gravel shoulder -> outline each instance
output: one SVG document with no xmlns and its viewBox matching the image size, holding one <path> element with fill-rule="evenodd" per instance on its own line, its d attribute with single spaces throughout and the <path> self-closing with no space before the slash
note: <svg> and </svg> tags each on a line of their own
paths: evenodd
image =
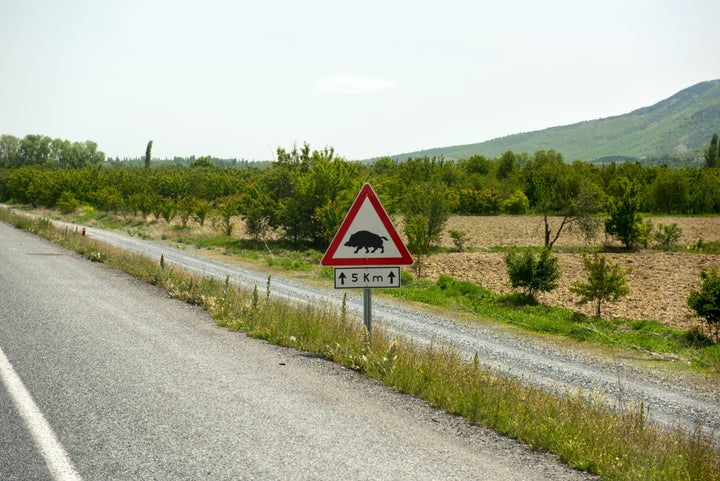
<svg viewBox="0 0 720 481">
<path fill-rule="evenodd" d="M 375 296 L 373 305 L 374 325 L 426 343 L 442 340 L 458 347 L 469 359 L 477 353 L 483 363 L 495 370 L 521 378 L 526 382 L 561 393 L 578 389 L 599 393 L 609 402 L 626 406 L 643 403 L 653 420 L 668 426 L 682 425 L 690 429 L 699 424 L 714 433 L 720 432 L 720 422 L 716 415 L 720 408 L 720 380 L 716 377 L 706 377 L 650 365 L 647 360 L 626 352 L 602 350 L 525 333 L 518 330 L 490 323 L 469 323 L 440 311 L 400 303 L 393 300 Z M 200 275 L 225 279 L 228 274 L 233 282 L 251 289 L 256 285 L 262 289 L 267 281 L 267 273 L 249 269 L 223 261 L 201 257 L 190 250 L 181 250 L 113 232 L 88 227 L 88 235 L 111 244 L 158 259 L 163 255 L 166 262 Z M 272 295 L 296 302 L 334 303 L 339 308 L 342 302 L 342 292 L 311 285 L 292 279 L 272 277 Z M 351 291 L 348 296 L 348 311 L 362 321 L 362 295 Z"/>
<path fill-rule="evenodd" d="M 204 310 L 169 298 L 167 293 L 0 222 L 0 286 L 0 343 L 61 440 L 84 479 L 277 479 L 477 480 L 498 481 L 524 480 L 583 481 L 598 478 L 566 467 L 550 454 L 536 452 L 482 427 L 472 426 L 417 399 L 395 392 L 360 374 L 306 353 L 276 346 L 218 327 Z M 14 407 L 0 385 L 0 432 L 17 433 L 13 448 L 0 457 L 0 478 L 6 480 L 48 479 L 48 473 L 15 419 Z M 116 234 L 89 230 L 88 235 L 114 241 L 154 256 L 159 250 L 171 262 L 211 274 L 228 272 L 236 282 L 247 282 L 253 274 L 150 243 L 129 241 Z M 317 293 L 281 283 L 285 293 L 313 296 Z"/>
</svg>

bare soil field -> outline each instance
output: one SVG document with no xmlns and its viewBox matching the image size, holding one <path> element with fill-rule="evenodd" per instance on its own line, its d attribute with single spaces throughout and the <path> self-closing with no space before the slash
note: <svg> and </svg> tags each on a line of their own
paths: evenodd
<svg viewBox="0 0 720 481">
<path fill-rule="evenodd" d="M 666 325 L 686 329 L 697 326 L 704 326 L 702 320 L 695 317 L 686 305 L 686 299 L 691 289 L 697 289 L 701 283 L 700 272 L 713 267 L 720 269 L 720 255 L 697 254 L 688 248 L 700 239 L 706 242 L 720 242 L 720 217 L 644 217 L 655 225 L 676 223 L 682 230 L 678 252 L 664 252 L 645 250 L 628 252 L 601 233 L 589 242 L 580 233 L 565 229 L 554 246 L 563 273 L 557 290 L 537 296 L 544 305 L 563 307 L 590 315 L 594 313 L 593 305 L 576 305 L 577 297 L 567 289 L 575 280 L 586 280 L 581 254 L 564 252 L 572 248 L 607 246 L 607 258 L 625 268 L 633 267 L 627 278 L 630 293 L 616 303 L 603 306 L 603 318 L 622 318 L 656 320 Z M 511 289 L 504 262 L 504 253 L 487 251 L 493 247 L 543 246 L 543 219 L 538 216 L 453 216 L 448 221 L 441 245 L 451 251 L 456 247 L 448 231 L 457 230 L 467 234 L 466 250 L 473 252 L 451 252 L 434 254 L 426 258 L 423 269 L 423 278 L 435 280 L 442 274 L 481 285 L 497 294 L 508 293 Z M 168 228 L 164 221 L 144 225 L 142 230 L 152 238 L 164 238 Z M 221 228 L 209 222 L 203 228 L 191 222 L 193 231 L 200 235 L 211 235 Z M 246 237 L 244 223 L 240 217 L 235 217 L 233 236 Z M 394 218 L 393 222 L 402 237 L 403 227 L 402 218 Z M 556 230 L 561 218 L 551 218 L 551 226 Z M 40 211 L 41 215 L 48 215 L 47 211 Z"/>
<path fill-rule="evenodd" d="M 701 281 L 699 274 L 702 270 L 714 267 L 720 269 L 720 255 L 694 254 L 687 247 L 702 239 L 707 242 L 720 240 L 720 217 L 703 218 L 685 217 L 648 218 L 656 225 L 677 223 L 683 234 L 679 244 L 684 250 L 677 252 L 660 252 L 647 250 L 631 252 L 622 251 L 618 243 L 612 243 L 601 233 L 589 245 L 578 232 L 563 232 L 556 244 L 556 251 L 562 251 L 561 247 L 578 246 L 594 247 L 604 245 L 609 246 L 606 257 L 624 268 L 631 267 L 632 271 L 627 277 L 630 293 L 616 303 L 604 305 L 603 318 L 655 319 L 663 324 L 685 329 L 701 325 L 700 320 L 692 316 L 692 311 L 686 307 L 686 299 L 691 289 L 697 289 Z M 426 259 L 422 277 L 434 280 L 443 274 L 479 284 L 496 293 L 506 293 L 511 291 L 503 259 L 504 253 L 481 251 L 494 247 L 543 246 L 543 219 L 535 216 L 515 217 L 506 216 L 488 217 L 450 217 L 446 230 L 460 230 L 469 237 L 465 248 L 481 252 L 446 253 L 434 254 Z M 559 287 L 554 291 L 540 295 L 539 299 L 543 304 L 568 308 L 590 315 L 594 312 L 591 305 L 580 306 L 576 304 L 577 297 L 567 289 L 574 281 L 586 279 L 581 254 L 557 252 L 562 274 Z M 449 234 L 445 234 L 442 246 L 452 249 L 454 244 Z M 559 225 L 560 219 L 554 218 L 551 225 Z"/>
</svg>

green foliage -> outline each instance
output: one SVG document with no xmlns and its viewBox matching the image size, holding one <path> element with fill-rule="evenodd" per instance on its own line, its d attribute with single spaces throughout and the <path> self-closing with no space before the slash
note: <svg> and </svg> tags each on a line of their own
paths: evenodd
<svg viewBox="0 0 720 481">
<path fill-rule="evenodd" d="M 406 192 L 404 198 L 405 225 L 404 231 L 408 240 L 408 250 L 416 256 L 415 265 L 417 275 L 420 277 L 424 259 L 432 250 L 439 241 L 451 211 L 452 205 L 448 189 L 442 182 L 435 180 L 415 185 Z"/>
<path fill-rule="evenodd" d="M 502 202 L 502 211 L 511 215 L 523 215 L 528 213 L 530 207 L 528 198 L 522 190 L 517 189 L 509 195 L 507 199 Z"/>
<path fill-rule="evenodd" d="M 587 282 L 575 281 L 570 288 L 570 292 L 580 295 L 579 305 L 591 302 L 595 303 L 597 317 L 601 318 L 601 305 L 606 302 L 615 302 L 629 293 L 625 276 L 631 272 L 631 268 L 624 270 L 618 265 L 608 260 L 606 256 L 594 254 L 592 258 L 583 255 L 583 264 L 588 275 Z"/>
<path fill-rule="evenodd" d="M 593 237 L 596 229 L 596 221 L 594 214 L 600 209 L 602 193 L 599 187 L 592 181 L 592 177 L 598 174 L 597 169 L 582 163 L 565 164 L 560 154 L 552 150 L 535 152 L 533 160 L 524 168 L 523 173 L 526 194 L 532 206 L 544 216 L 544 246 L 550 250 L 565 228 L 574 225 L 578 226 L 587 238 Z M 549 217 L 554 213 L 561 217 L 559 225 L 552 227 Z"/>
<path fill-rule="evenodd" d="M 609 216 L 605 223 L 605 232 L 610 235 L 618 238 L 628 249 L 644 241 L 643 236 L 642 219 L 639 213 L 639 205 L 637 189 L 635 184 L 629 180 L 625 179 L 618 184 L 619 189 L 617 197 L 611 197 L 608 201 L 607 211 Z"/>
<path fill-rule="evenodd" d="M 73 212 L 80 207 L 80 202 L 76 199 L 72 193 L 68 192 L 63 192 L 60 196 L 56 204 L 59 211 L 65 214 L 69 214 Z"/>
<path fill-rule="evenodd" d="M 214 167 L 214 163 L 211 157 L 209 156 L 201 156 L 194 160 L 190 163 L 189 167 L 196 168 L 209 167 L 207 168 Z"/>
<path fill-rule="evenodd" d="M 718 166 L 719 164 L 718 160 L 720 156 L 720 146 L 718 140 L 718 134 L 714 133 L 711 140 L 710 144 L 704 153 L 705 167 L 709 168 L 713 168 Z"/>
<path fill-rule="evenodd" d="M 418 277 L 422 277 L 422 269 L 425 257 L 430 254 L 431 240 L 428 234 L 429 228 L 428 229 L 429 220 L 425 215 L 419 214 L 420 215 L 406 216 L 404 230 L 407 240 L 407 248 L 413 254 L 415 258 L 414 264 L 415 272 Z"/>
<path fill-rule="evenodd" d="M 443 184 L 437 180 L 418 184 L 409 189 L 404 196 L 404 213 L 410 219 L 424 218 L 422 224 L 424 231 L 421 236 L 423 240 L 417 245 L 418 249 L 416 250 L 418 254 L 428 254 L 432 246 L 440 240 L 444 227 L 449 217 L 452 207 L 449 189 Z"/>
<path fill-rule="evenodd" d="M 667 251 L 671 251 L 676 247 L 682 235 L 682 229 L 675 223 L 667 225 L 660 223 L 656 227 L 652 229 L 652 238 L 658 248 Z"/>
<path fill-rule="evenodd" d="M 702 282 L 699 290 L 691 290 L 687 300 L 687 305 L 700 317 L 704 318 L 712 331 L 713 329 L 716 343 L 719 339 L 720 311 L 720 276 L 716 267 L 709 270 L 702 271 L 700 275 Z"/>
<path fill-rule="evenodd" d="M 504 258 L 508 274 L 512 287 L 522 289 L 526 296 L 534 298 L 538 292 L 546 292 L 557 288 L 561 273 L 558 263 L 557 257 L 553 256 L 549 249 L 545 248 L 540 251 L 538 256 L 536 257 L 532 249 L 524 249 L 520 251 L 512 251 L 507 253 Z"/>
<path fill-rule="evenodd" d="M 151 159 L 153 142 L 154 141 L 150 140 L 147 145 L 145 154 L 144 163 L 145 168 L 150 168 L 151 163 Z"/>
<path fill-rule="evenodd" d="M 105 154 L 97 150 L 97 143 L 90 141 L 72 143 L 68 140 L 56 139 L 41 135 L 28 135 L 21 139 L 8 135 L 1 135 L 0 140 L 0 168 L 16 168 L 33 165 L 38 166 L 68 168 L 76 169 L 101 164 L 105 159 Z"/>
<path fill-rule="evenodd" d="M 345 202 L 359 191 L 358 166 L 335 157 L 333 148 L 326 148 L 321 151 L 312 150 L 307 142 L 300 150 L 296 146 L 290 151 L 281 148 L 277 150 L 278 160 L 264 178 L 260 185 L 266 195 L 262 198 L 264 206 L 255 205 L 247 209 L 243 209 L 243 214 L 249 218 L 265 219 L 269 226 L 282 231 L 296 246 L 306 242 L 316 247 L 326 246 L 331 240 L 349 206 Z"/>
<path fill-rule="evenodd" d="M 464 232 L 457 230 L 452 229 L 448 231 L 452 239 L 457 252 L 465 252 L 465 246 L 469 238 L 468 234 Z"/>
<path fill-rule="evenodd" d="M 486 188 L 481 190 L 473 189 L 461 189 L 458 193 L 458 204 L 455 210 L 458 214 L 467 215 L 495 215 L 499 213 L 500 209 L 500 196 L 491 189 Z"/>
<path fill-rule="evenodd" d="M 232 221 L 233 217 L 239 214 L 240 202 L 238 196 L 227 196 L 216 200 L 215 207 L 220 216 L 223 235 L 230 237 L 236 225 Z"/>
<path fill-rule="evenodd" d="M 655 179 L 649 188 L 649 194 L 651 197 L 655 210 L 667 214 L 686 213 L 689 209 L 690 193 L 689 177 L 680 171 L 661 168 L 656 173 Z"/>
</svg>

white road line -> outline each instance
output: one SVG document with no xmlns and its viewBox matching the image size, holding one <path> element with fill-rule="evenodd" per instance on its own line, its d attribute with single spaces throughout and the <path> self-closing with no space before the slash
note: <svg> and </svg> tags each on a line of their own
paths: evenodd
<svg viewBox="0 0 720 481">
<path fill-rule="evenodd" d="M 35 403 L 30 393 L 25 386 L 2 349 L 0 347 L 0 378 L 11 396 L 34 439 L 36 444 L 44 459 L 49 470 L 55 481 L 83 481 L 76 471 L 64 449 L 57 439 L 51 427 Z"/>
</svg>

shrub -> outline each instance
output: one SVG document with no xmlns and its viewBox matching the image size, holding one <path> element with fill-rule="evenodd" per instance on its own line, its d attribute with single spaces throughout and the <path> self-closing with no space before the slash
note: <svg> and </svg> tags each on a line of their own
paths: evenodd
<svg viewBox="0 0 720 481">
<path fill-rule="evenodd" d="M 675 223 L 669 224 L 671 225 L 658 224 L 657 228 L 652 235 L 652 237 L 658 247 L 666 251 L 673 250 L 679 241 L 682 235 L 682 229 Z"/>
<path fill-rule="evenodd" d="M 69 214 L 73 212 L 80 207 L 80 203 L 71 192 L 63 192 L 60 196 L 55 206 L 64 214 Z"/>
<path fill-rule="evenodd" d="M 638 212 L 639 208 L 638 194 L 636 185 L 627 180 L 620 183 L 620 191 L 618 197 L 609 199 L 607 210 L 609 216 L 605 223 L 605 232 L 609 235 L 614 236 L 620 240 L 628 249 L 639 243 L 642 243 L 644 230 L 641 217 Z"/>
<path fill-rule="evenodd" d="M 461 231 L 455 230 L 450 230 L 449 233 L 455 245 L 457 252 L 464 252 L 465 248 L 465 244 L 469 238 L 468 237 L 467 233 Z"/>
<path fill-rule="evenodd" d="M 701 317 L 705 319 L 708 325 L 714 332 L 715 341 L 719 341 L 718 325 L 720 322 L 720 277 L 717 268 L 712 268 L 708 271 L 702 271 L 700 275 L 702 279 L 702 283 L 699 291 L 692 290 L 687 299 L 687 305 Z"/>
<path fill-rule="evenodd" d="M 520 252 L 514 251 L 507 253 L 504 259 L 509 277 L 513 288 L 521 288 L 526 296 L 534 297 L 537 292 L 544 292 L 552 290 L 556 288 L 561 274 L 556 257 L 552 255 L 549 249 L 543 248 L 537 258 L 531 249 L 525 249 Z"/>
<path fill-rule="evenodd" d="M 508 198 L 502 202 L 502 209 L 505 213 L 513 215 L 522 215 L 527 213 L 529 209 L 529 199 L 522 190 L 515 190 Z"/>
<path fill-rule="evenodd" d="M 596 253 L 591 259 L 583 255 L 583 263 L 585 268 L 588 273 L 588 278 L 587 282 L 576 281 L 570 286 L 570 291 L 580 296 L 579 304 L 584 304 L 590 302 L 596 303 L 596 316 L 601 318 L 601 305 L 605 302 L 615 302 L 620 298 L 628 294 L 629 290 L 627 284 L 625 276 L 631 272 L 631 267 L 626 270 L 621 269 L 619 265 L 613 263 L 604 256 L 598 256 Z"/>
</svg>

